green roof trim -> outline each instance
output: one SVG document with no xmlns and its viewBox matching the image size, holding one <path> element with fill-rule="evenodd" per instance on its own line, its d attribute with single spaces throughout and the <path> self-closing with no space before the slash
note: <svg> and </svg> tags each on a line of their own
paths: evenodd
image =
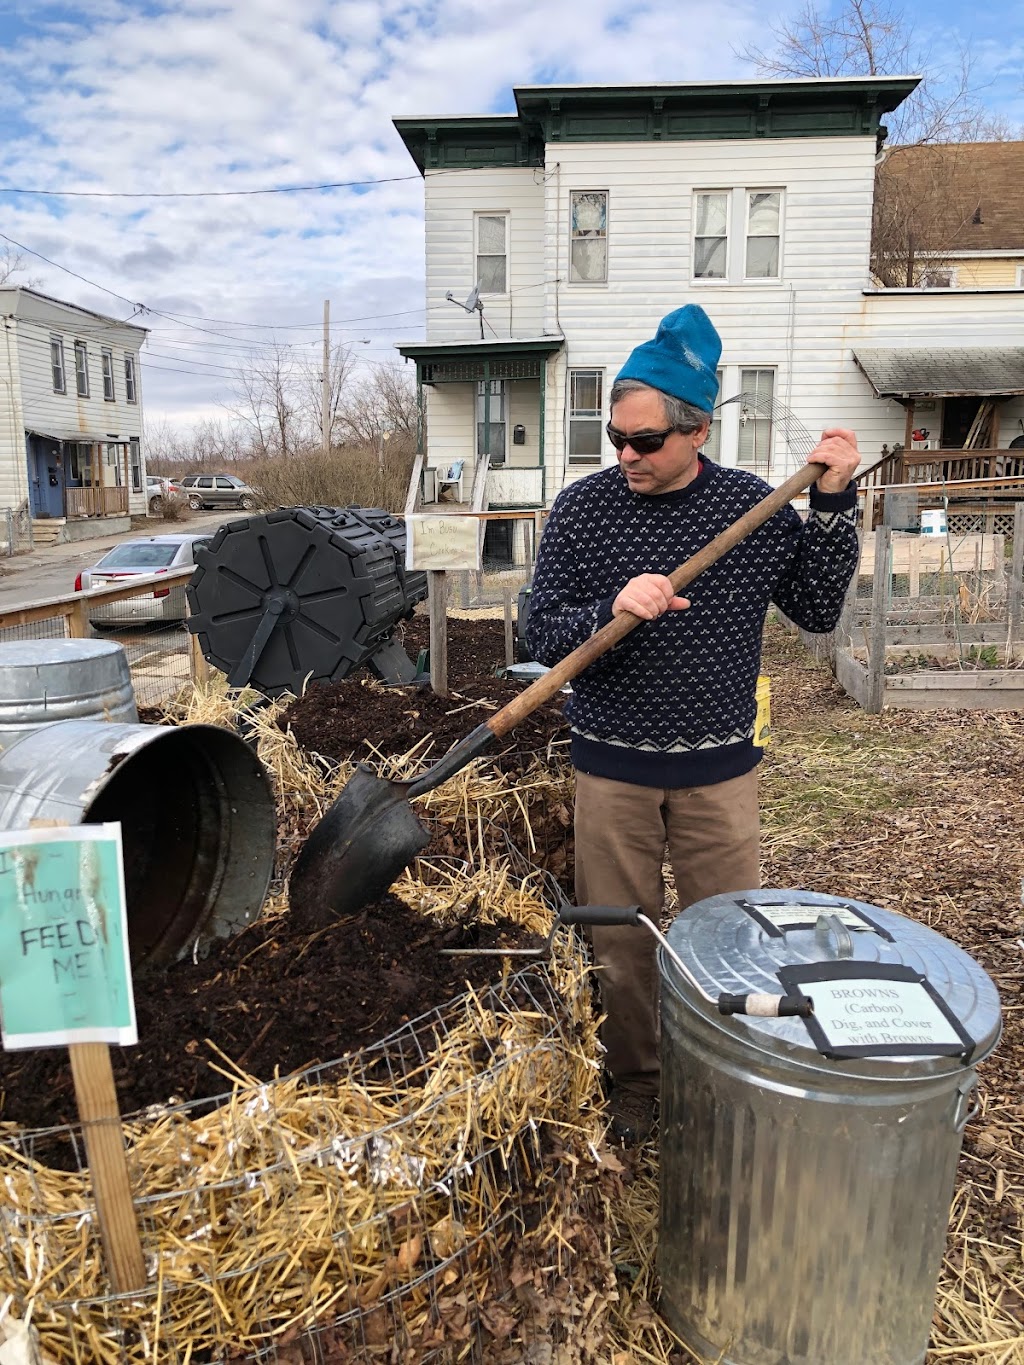
<svg viewBox="0 0 1024 1365">
<path fill-rule="evenodd" d="M 553 337 L 536 339 L 446 343 L 409 343 L 396 346 L 399 354 L 408 359 L 441 362 L 452 359 L 485 359 L 490 357 L 511 358 L 532 355 L 550 355 L 564 346 L 564 337 Z"/>
<path fill-rule="evenodd" d="M 537 132 L 529 133 L 517 115 L 427 119 L 395 118 L 393 123 L 421 173 L 433 169 L 479 169 L 491 167 L 542 167 L 544 163 L 544 142 Z"/>
<path fill-rule="evenodd" d="M 489 167 L 543 166 L 546 144 L 561 142 L 709 140 L 841 136 L 885 137 L 882 119 L 912 93 L 921 79 L 917 76 L 900 76 L 628 86 L 526 86 L 513 88 L 518 114 L 428 119 L 398 118 L 393 122 L 419 169 L 479 169 Z"/>
<path fill-rule="evenodd" d="M 460 383 L 475 382 L 490 379 L 543 381 L 546 358 L 563 347 L 564 339 L 560 337 L 538 339 L 498 341 L 471 343 L 419 343 L 402 345 L 397 348 L 402 356 L 416 362 L 418 384 Z"/>
</svg>

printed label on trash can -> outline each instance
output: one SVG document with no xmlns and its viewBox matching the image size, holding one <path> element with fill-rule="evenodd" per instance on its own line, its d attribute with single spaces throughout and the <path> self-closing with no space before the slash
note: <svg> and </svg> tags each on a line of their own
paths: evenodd
<svg viewBox="0 0 1024 1365">
<path fill-rule="evenodd" d="M 831 1058 L 934 1056 L 959 1056 L 969 1059 L 976 1043 L 927 979 L 912 968 L 895 965 L 846 961 L 782 967 L 777 974 L 787 993 L 803 993 L 813 1000 L 813 1015 L 803 1020 L 818 1051 Z"/>
<path fill-rule="evenodd" d="M 844 903 L 828 905 L 797 902 L 762 902 L 747 898 L 737 899 L 737 904 L 749 914 L 772 937 L 781 937 L 788 931 L 802 929 L 814 929 L 820 918 L 834 916 L 846 928 L 852 931 L 874 932 L 889 942 L 893 941 L 893 936 L 862 911 Z"/>
</svg>

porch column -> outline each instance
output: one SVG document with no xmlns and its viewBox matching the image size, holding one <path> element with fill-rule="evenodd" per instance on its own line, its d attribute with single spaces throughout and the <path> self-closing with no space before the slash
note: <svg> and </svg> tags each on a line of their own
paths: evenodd
<svg viewBox="0 0 1024 1365">
<path fill-rule="evenodd" d="M 485 359 L 483 363 L 484 409 L 483 419 L 484 431 L 484 450 L 489 456 L 490 438 L 490 367 L 489 360 Z M 476 463 L 476 458 L 480 452 L 474 449 L 474 467 Z M 474 446 L 476 445 L 474 429 Z M 474 413 L 474 427 L 475 429 L 475 411 Z"/>
</svg>

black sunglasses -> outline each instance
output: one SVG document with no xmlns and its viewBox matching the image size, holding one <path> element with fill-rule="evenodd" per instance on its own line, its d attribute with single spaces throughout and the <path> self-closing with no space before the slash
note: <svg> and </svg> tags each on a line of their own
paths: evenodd
<svg viewBox="0 0 1024 1365">
<path fill-rule="evenodd" d="M 674 425 L 661 431 L 640 433 L 629 435 L 618 430 L 608 422 L 606 433 L 613 447 L 620 452 L 628 445 L 640 456 L 649 455 L 661 450 L 667 438 L 672 434 L 683 429 Z"/>
</svg>

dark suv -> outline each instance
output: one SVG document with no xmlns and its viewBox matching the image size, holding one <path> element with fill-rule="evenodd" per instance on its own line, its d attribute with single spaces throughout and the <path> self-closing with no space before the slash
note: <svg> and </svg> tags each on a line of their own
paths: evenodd
<svg viewBox="0 0 1024 1365">
<path fill-rule="evenodd" d="M 179 483 L 192 509 L 197 510 L 204 508 L 237 507 L 247 510 L 255 509 L 258 502 L 257 496 L 251 487 L 235 476 L 222 474 L 187 475 Z"/>
</svg>

